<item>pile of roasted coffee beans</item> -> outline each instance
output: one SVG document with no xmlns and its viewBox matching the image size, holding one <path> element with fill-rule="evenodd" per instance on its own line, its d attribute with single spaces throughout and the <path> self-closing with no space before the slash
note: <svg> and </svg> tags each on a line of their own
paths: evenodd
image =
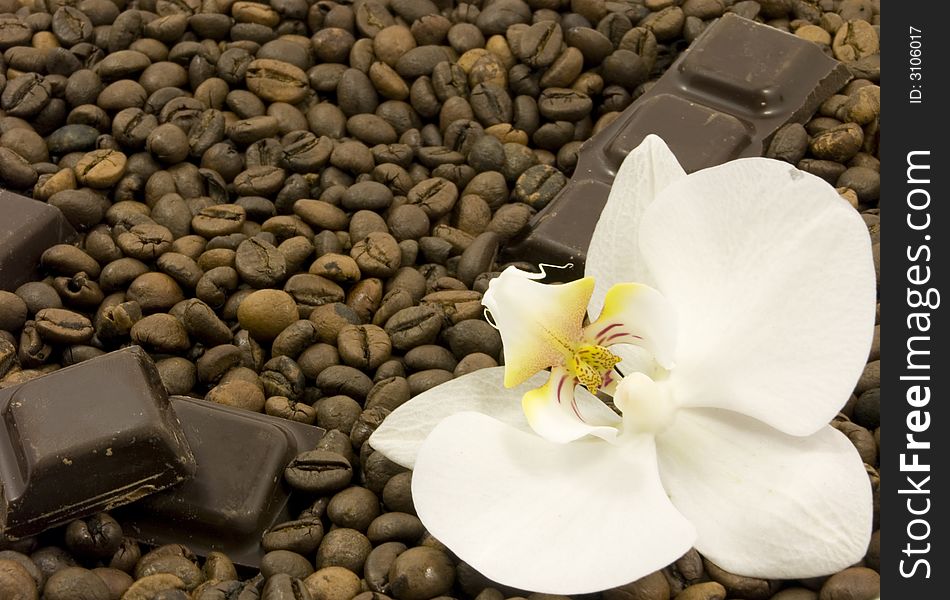
<svg viewBox="0 0 950 600">
<path fill-rule="evenodd" d="M 496 600 L 521 594 L 489 583 L 427 533 L 413 511 L 409 474 L 364 443 L 390 411 L 420 392 L 472 370 L 499 364 L 502 342 L 483 317 L 480 297 L 494 271 L 497 248 L 518 233 L 570 178 L 581 144 L 644 92 L 707 25 L 728 10 L 810 40 L 849 66 L 856 77 L 804 125 L 788 125 L 776 135 L 766 153 L 827 179 L 865 216 L 879 259 L 879 0 L 316 0 L 0 0 L 0 185 L 58 207 L 82 236 L 76 245 L 53 246 L 41 257 L 45 278 L 0 294 L 0 386 L 9 386 L 128 344 L 140 344 L 153 355 L 167 390 L 327 428 L 319 447 L 300 456 L 287 470 L 287 482 L 312 498 L 312 507 L 263 535 L 266 553 L 259 573 L 242 573 L 222 554 L 198 558 L 185 546 L 144 547 L 128 538 L 109 515 L 93 516 L 37 537 L 0 545 L 0 598 L 203 600 L 221 599 L 418 600 L 449 596 Z M 822 579 L 784 582 L 744 578 L 724 572 L 692 551 L 670 567 L 602 596 L 609 600 L 725 599 L 870 600 L 879 594 L 879 531 L 862 565 Z M 878 485 L 879 335 L 854 396 L 834 424 L 852 439 Z M 321 470 L 303 468 L 310 460 L 334 467 Z"/>
</svg>

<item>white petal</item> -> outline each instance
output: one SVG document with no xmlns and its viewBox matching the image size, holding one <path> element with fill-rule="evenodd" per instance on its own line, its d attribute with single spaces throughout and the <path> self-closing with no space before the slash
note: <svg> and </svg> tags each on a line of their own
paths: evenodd
<svg viewBox="0 0 950 600">
<path fill-rule="evenodd" d="M 478 413 L 461 413 L 443 421 L 431 434 L 420 451 L 413 476 L 412 491 L 416 511 L 428 531 L 481 573 L 499 583 L 531 591 L 564 594 L 593 592 L 630 582 L 669 564 L 687 551 L 694 540 L 694 529 L 671 505 L 658 480 L 652 436 L 641 436 L 626 446 L 616 446 L 591 438 L 563 445 L 550 443 L 537 436 L 524 433 Z"/>
<path fill-rule="evenodd" d="M 574 347 L 580 339 L 583 320 L 594 283 L 589 277 L 560 285 L 543 284 L 533 280 L 541 277 L 510 266 L 498 277 L 491 281 L 482 301 L 491 313 L 491 317 L 502 337 L 506 367 L 505 383 L 510 386 L 519 384 L 538 371 L 564 363 L 572 355 Z"/>
<path fill-rule="evenodd" d="M 610 192 L 607 203 L 596 225 L 587 254 L 585 274 L 595 278 L 596 284 L 590 305 L 590 315 L 599 314 L 608 290 L 616 283 L 635 282 L 653 285 L 653 280 L 640 256 L 638 232 L 643 211 L 651 204 L 659 192 L 671 183 L 682 178 L 686 175 L 673 154 L 660 137 L 651 134 L 646 137 L 640 145 L 629 153 L 619 168 Z"/>
<path fill-rule="evenodd" d="M 606 296 L 602 311 L 596 321 L 584 329 L 584 337 L 592 343 L 603 346 L 611 346 L 615 344 L 635 345 L 643 347 L 651 352 L 659 364 L 666 368 L 670 368 L 675 348 L 677 330 L 676 323 L 676 316 L 669 302 L 656 290 L 646 285 L 635 283 L 620 283 L 611 287 Z"/>
<path fill-rule="evenodd" d="M 525 393 L 522 400 L 523 409 L 529 424 L 536 434 L 552 442 L 559 443 L 571 442 L 587 435 L 592 435 L 609 440 L 615 438 L 618 432 L 616 426 L 621 423 L 621 418 L 598 399 L 582 388 L 575 388 L 575 381 L 564 368 L 554 368 L 549 379 L 543 386 Z"/>
<path fill-rule="evenodd" d="M 643 255 L 656 279 L 656 286 L 674 307 L 679 327 L 675 368 L 670 373 L 678 387 L 677 399 L 687 405 L 721 407 L 748 414 L 791 434 L 807 436 L 826 424 L 846 401 L 864 367 L 873 332 L 875 301 L 875 280 L 867 229 L 859 214 L 824 181 L 779 161 L 758 158 L 739 160 L 692 174 L 668 186 L 644 214 L 639 236 Z"/>
<path fill-rule="evenodd" d="M 698 532 L 697 549 L 724 570 L 745 576 L 790 579 L 831 574 L 863 558 L 871 535 L 872 503 L 870 484 L 862 462 L 852 444 L 843 434 L 827 426 L 807 438 L 787 435 L 744 415 L 716 409 L 683 409 L 669 429 L 656 438 L 662 482 L 675 506 L 696 526 Z"/>
<path fill-rule="evenodd" d="M 514 427 L 527 432 L 531 431 L 522 409 L 522 397 L 528 391 L 544 384 L 550 375 L 546 372 L 539 373 L 520 386 L 508 389 L 503 385 L 504 367 L 495 367 L 476 371 L 432 388 L 401 405 L 386 418 L 369 439 L 370 445 L 391 460 L 408 468 L 413 468 L 419 448 L 425 439 L 437 424 L 448 416 L 465 411 L 473 411 L 487 414 Z"/>
</svg>

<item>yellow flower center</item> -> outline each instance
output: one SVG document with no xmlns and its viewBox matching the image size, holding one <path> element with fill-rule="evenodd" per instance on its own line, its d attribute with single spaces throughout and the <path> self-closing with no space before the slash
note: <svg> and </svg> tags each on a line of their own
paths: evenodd
<svg viewBox="0 0 950 600">
<path fill-rule="evenodd" d="M 605 375 L 622 359 L 609 351 L 606 347 L 592 344 L 582 344 L 575 348 L 572 356 L 566 366 L 570 373 L 593 394 L 596 394 L 603 383 Z"/>
</svg>

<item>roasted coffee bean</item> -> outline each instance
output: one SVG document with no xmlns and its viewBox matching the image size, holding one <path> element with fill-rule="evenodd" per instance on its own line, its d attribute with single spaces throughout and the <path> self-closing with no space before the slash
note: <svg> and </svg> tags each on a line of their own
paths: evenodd
<svg viewBox="0 0 950 600">
<path fill-rule="evenodd" d="M 240 231 L 244 224 L 246 218 L 246 214 L 243 207 L 233 204 L 222 204 L 201 209 L 192 219 L 191 226 L 194 231 L 207 239 Z"/>
<path fill-rule="evenodd" d="M 327 514 L 333 524 L 340 527 L 353 529 L 364 533 L 369 526 L 381 513 L 378 497 L 371 491 L 361 487 L 350 487 L 334 495 L 327 507 Z"/>
<path fill-rule="evenodd" d="M 38 598 L 38 590 L 39 586 L 25 566 L 16 561 L 9 558 L 0 558 L 0 588 L 12 598 L 34 599 Z M 0 22 L 0 36 L 3 33 L 2 22 Z"/>
<path fill-rule="evenodd" d="M 230 344 L 222 344 L 207 349 L 195 363 L 198 380 L 203 383 L 214 384 L 218 383 L 226 372 L 242 364 L 242 354 L 239 348 Z"/>
<path fill-rule="evenodd" d="M 364 370 L 373 370 L 390 358 L 392 346 L 388 334 L 380 327 L 373 325 L 345 325 L 340 331 L 337 342 L 341 358 L 345 364 Z"/>
<path fill-rule="evenodd" d="M 276 356 L 264 364 L 260 377 L 266 396 L 283 396 L 292 401 L 300 400 L 305 383 L 305 376 L 297 363 L 291 358 L 287 356 Z"/>
<path fill-rule="evenodd" d="M 263 409 L 265 402 L 265 395 L 259 386 L 243 380 L 233 380 L 220 383 L 211 389 L 205 397 L 206 400 L 254 412 L 259 412 Z"/>
<path fill-rule="evenodd" d="M 346 486 L 352 478 L 353 470 L 348 461 L 342 456 L 332 452 L 314 450 L 305 452 L 297 456 L 286 468 L 284 472 L 285 479 L 293 488 L 310 493 L 323 494 L 338 490 Z M 318 557 L 318 568 L 323 566 L 320 562 Z"/>
<path fill-rule="evenodd" d="M 306 579 L 304 583 L 314 598 L 341 599 L 345 598 L 353 598 L 360 593 L 361 589 L 360 577 L 352 571 L 338 566 L 331 566 L 320 569 Z"/>
<path fill-rule="evenodd" d="M 110 600 L 110 591 L 103 580 L 93 572 L 79 567 L 67 567 L 53 573 L 46 582 L 43 591 L 43 597 L 53 600 L 71 600 L 77 598 L 93 600 Z"/>
<path fill-rule="evenodd" d="M 394 348 L 405 351 L 420 345 L 433 343 L 441 330 L 442 326 L 442 316 L 440 311 L 434 307 L 416 306 L 401 310 L 392 316 L 386 323 L 384 329 L 389 335 Z"/>
<path fill-rule="evenodd" d="M 271 396 L 265 401 L 264 410 L 266 414 L 306 424 L 313 424 L 316 419 L 316 410 L 309 404 L 302 402 L 298 402 L 284 396 Z"/>
<path fill-rule="evenodd" d="M 342 394 L 360 400 L 364 399 L 371 389 L 373 385 L 372 381 L 368 376 L 357 369 L 344 365 L 334 365 L 328 367 L 318 374 L 315 382 L 317 387 L 326 395 Z"/>
<path fill-rule="evenodd" d="M 364 275 L 372 277 L 388 277 L 393 275 L 399 267 L 401 262 L 401 253 L 397 241 L 390 234 L 382 232 L 372 232 L 364 239 L 354 244 L 350 254 L 357 264 Z"/>
<path fill-rule="evenodd" d="M 280 582 L 280 576 L 284 576 L 284 581 L 288 578 L 303 579 L 310 575 L 314 570 L 312 565 L 305 557 L 298 553 L 286 550 L 275 550 L 266 553 L 261 560 L 261 574 L 268 580 L 277 578 Z"/>
<path fill-rule="evenodd" d="M 372 545 L 365 535 L 358 531 L 348 528 L 337 528 L 326 533 L 318 549 L 316 559 L 316 565 L 318 569 L 335 566 L 342 567 L 356 573 L 361 573 L 367 557 L 372 549 Z"/>
<path fill-rule="evenodd" d="M 453 377 L 453 372 L 440 369 L 428 369 L 428 370 L 416 372 L 408 376 L 407 381 L 409 385 L 411 395 L 415 396 L 444 383 L 450 381 Z"/>
<path fill-rule="evenodd" d="M 293 575 L 285 573 L 276 573 L 266 579 L 263 589 L 260 596 L 261 600 L 311 600 L 313 597 L 309 590 L 301 579 Z M 307 574 L 309 575 L 312 571 L 311 567 Z M 264 564 L 262 562 L 262 573 Z"/>
<path fill-rule="evenodd" d="M 186 585 L 184 581 L 175 575 L 168 573 L 156 573 L 136 580 L 129 588 L 123 596 L 124 600 L 153 600 L 159 598 L 158 594 L 171 594 L 175 591 L 182 591 L 186 589 Z"/>
<path fill-rule="evenodd" d="M 157 313 L 145 317 L 133 324 L 130 331 L 132 341 L 156 352 L 171 353 L 182 352 L 190 346 L 190 341 L 186 330 L 179 320 L 167 313 Z"/>
<path fill-rule="evenodd" d="M 426 531 L 417 516 L 399 512 L 390 512 L 379 516 L 373 520 L 368 529 L 366 535 L 374 544 L 378 544 L 395 541 L 413 545 Z"/>
<path fill-rule="evenodd" d="M 192 590 L 204 581 L 204 575 L 194 562 L 185 556 L 170 553 L 163 553 L 157 556 L 154 551 L 142 558 L 136 566 L 134 573 L 135 577 L 140 580 L 149 576 L 164 575 L 173 575 L 182 581 L 183 585 L 181 589 Z"/>
<path fill-rule="evenodd" d="M 263 534 L 262 545 L 266 551 L 281 550 L 287 550 L 307 555 L 314 553 L 323 537 L 323 527 L 321 521 L 317 519 L 303 519 L 295 521 L 289 521 L 275 525 Z"/>
<path fill-rule="evenodd" d="M 455 566 L 445 553 L 434 548 L 424 547 L 415 547 L 400 553 L 394 561 L 389 574 L 390 589 L 394 597 L 404 600 L 418 600 L 424 598 L 437 596 L 448 593 L 455 581 Z"/>
<path fill-rule="evenodd" d="M 357 401 L 345 395 L 336 395 L 322 398 L 313 404 L 316 411 L 316 423 L 321 427 L 328 430 L 350 431 L 360 415 L 362 408 Z"/>
<path fill-rule="evenodd" d="M 410 514 L 415 514 L 415 510 L 413 505 L 411 491 L 411 472 L 405 472 L 394 475 L 388 480 L 383 489 L 382 498 L 385 505 L 390 511 L 397 511 Z"/>
<path fill-rule="evenodd" d="M 238 319 L 242 327 L 255 337 L 267 341 L 273 340 L 280 332 L 299 318 L 296 303 L 292 295 L 280 290 L 265 289 L 253 292 L 242 301 L 238 309 Z"/>
<path fill-rule="evenodd" d="M 256 288 L 276 287 L 282 282 L 286 274 L 286 261 L 283 255 L 272 245 L 265 240 L 255 237 L 241 242 L 237 249 L 235 257 L 235 267 L 242 280 Z"/>
<path fill-rule="evenodd" d="M 344 300 L 344 293 L 342 288 L 331 280 L 312 274 L 297 274 L 289 278 L 284 286 L 284 290 L 294 299 L 298 306 L 299 316 L 310 318 L 318 327 L 318 332 L 322 341 L 335 343 L 336 336 L 339 332 L 321 329 L 322 319 L 313 317 L 314 310 L 325 305 L 334 305 Z M 354 322 L 358 322 L 358 317 L 353 316 Z"/>
<path fill-rule="evenodd" d="M 405 544 L 398 542 L 386 542 L 376 546 L 367 557 L 364 568 L 364 578 L 370 591 L 382 594 L 391 593 L 389 581 L 389 573 L 396 558 L 408 548 Z"/>
<path fill-rule="evenodd" d="M 82 344 L 88 342 L 92 337 L 95 331 L 90 320 L 81 314 L 69 310 L 57 308 L 47 308 L 41 310 L 35 315 L 34 324 L 35 329 L 42 339 L 51 343 L 76 344 Z"/>
<path fill-rule="evenodd" d="M 234 563 L 224 554 L 217 551 L 210 551 L 202 567 L 202 573 L 207 581 L 222 581 L 235 579 L 238 577 Z"/>
<path fill-rule="evenodd" d="M 201 276 L 195 288 L 195 296 L 214 308 L 221 308 L 229 298 L 229 294 L 237 288 L 239 281 L 239 276 L 235 269 L 229 266 L 219 266 L 210 269 Z"/>
<path fill-rule="evenodd" d="M 517 199 L 536 209 L 540 209 L 547 205 L 560 191 L 567 184 L 567 179 L 560 171 L 547 165 L 536 165 L 527 169 L 517 180 L 514 189 L 514 194 Z"/>
<path fill-rule="evenodd" d="M 176 281 L 166 274 L 158 272 L 148 272 L 137 277 L 129 284 L 126 295 L 128 300 L 137 302 L 144 313 L 167 310 L 184 299 L 183 291 Z"/>
<path fill-rule="evenodd" d="M 69 549 L 80 556 L 95 559 L 102 559 L 111 557 L 118 550 L 123 539 L 122 526 L 106 513 L 100 513 L 86 519 L 73 521 L 67 526 L 65 534 L 65 542 Z"/>
<path fill-rule="evenodd" d="M 196 365 L 185 358 L 177 357 L 170 357 L 156 361 L 156 367 L 164 387 L 168 394 L 186 394 L 194 387 L 197 381 Z"/>
</svg>

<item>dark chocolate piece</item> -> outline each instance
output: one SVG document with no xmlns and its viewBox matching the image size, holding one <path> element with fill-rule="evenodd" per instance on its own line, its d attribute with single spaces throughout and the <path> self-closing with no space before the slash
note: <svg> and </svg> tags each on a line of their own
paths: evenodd
<svg viewBox="0 0 950 600">
<path fill-rule="evenodd" d="M 43 252 L 54 245 L 70 241 L 76 236 L 76 232 L 56 207 L 4 190 L 0 189 L 0 290 L 13 291 L 23 283 L 40 279 L 37 275 L 40 258 Z"/>
<path fill-rule="evenodd" d="M 282 477 L 285 467 L 300 452 L 313 449 L 323 434 L 323 429 L 184 396 L 172 396 L 171 401 L 182 422 L 185 434 L 196 456 L 199 471 L 194 479 L 117 511 L 112 515 L 122 524 L 125 534 L 150 544 L 182 543 L 201 556 L 215 549 L 225 553 L 237 564 L 257 568 L 263 553 L 260 543 L 263 532 L 275 524 L 292 518 L 289 504 L 291 490 Z"/>
<path fill-rule="evenodd" d="M 738 158 L 763 155 L 772 136 L 784 123 L 807 121 L 822 102 L 835 93 L 851 78 L 847 67 L 824 54 L 816 44 L 773 28 L 728 13 L 711 26 L 685 51 L 652 88 L 625 110 L 615 121 L 584 144 L 572 179 L 552 201 L 531 220 L 527 234 L 504 248 L 501 260 L 562 265 L 572 262 L 573 268 L 550 270 L 551 278 L 567 281 L 583 276 L 586 253 L 594 227 L 605 204 L 614 176 L 625 156 L 649 134 L 657 134 L 667 143 L 687 173 Z"/>
<path fill-rule="evenodd" d="M 196 469 L 195 460 L 151 358 L 139 347 L 131 347 L 98 357 L 0 391 L 0 485 L 0 534 L 13 538 L 28 536 L 73 519 L 126 504 L 192 477 Z"/>
</svg>

